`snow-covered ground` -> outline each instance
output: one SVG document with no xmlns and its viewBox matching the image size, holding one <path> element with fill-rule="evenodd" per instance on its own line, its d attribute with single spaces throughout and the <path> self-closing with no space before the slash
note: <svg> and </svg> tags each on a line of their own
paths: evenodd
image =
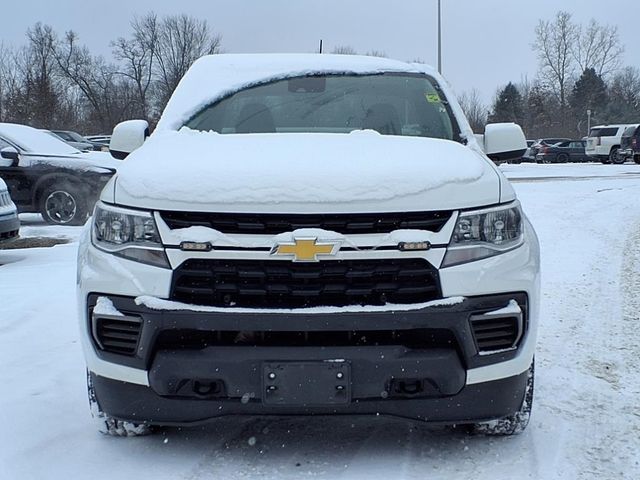
<svg viewBox="0 0 640 480">
<path fill-rule="evenodd" d="M 109 478 L 166 479 L 288 478 L 355 479 L 636 479 L 640 478 L 640 295 L 640 196 L 640 165 L 520 165 L 500 167 L 513 179 L 524 208 L 541 236 L 543 262 L 542 319 L 537 357 L 537 381 L 532 421 L 526 433 L 514 438 L 469 437 L 459 432 L 391 418 L 224 418 L 200 429 L 168 429 L 156 436 L 130 439 L 110 438 L 99 435 L 91 424 L 86 397 L 83 359 L 77 334 L 75 294 L 75 242 L 46 249 L 0 251 L 0 480 Z M 48 227 L 33 216 L 24 217 L 23 235 L 65 236 L 77 240 L 79 228 Z"/>
</svg>

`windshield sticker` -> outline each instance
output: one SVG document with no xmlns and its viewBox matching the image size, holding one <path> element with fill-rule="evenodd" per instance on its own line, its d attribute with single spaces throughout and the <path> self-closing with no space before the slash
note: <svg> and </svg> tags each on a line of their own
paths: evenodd
<svg viewBox="0 0 640 480">
<path fill-rule="evenodd" d="M 441 99 L 438 93 L 426 93 L 425 96 L 428 102 L 431 103 L 441 103 Z"/>
</svg>

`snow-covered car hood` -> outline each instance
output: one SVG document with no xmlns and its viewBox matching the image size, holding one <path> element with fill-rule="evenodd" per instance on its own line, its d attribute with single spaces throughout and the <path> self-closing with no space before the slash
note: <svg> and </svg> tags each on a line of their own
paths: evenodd
<svg viewBox="0 0 640 480">
<path fill-rule="evenodd" d="M 120 205 L 156 210 L 177 210 L 231 212 L 365 212 L 433 210 L 465 208 L 498 203 L 500 199 L 500 177 L 486 158 L 472 149 L 452 141 L 413 137 L 384 136 L 372 131 L 356 131 L 349 134 L 267 134 L 225 135 L 209 132 L 197 132 L 184 128 L 180 131 L 156 132 L 143 147 L 132 153 L 120 168 L 116 180 L 114 202 Z"/>
<path fill-rule="evenodd" d="M 89 170 L 97 168 L 116 170 L 122 165 L 122 161 L 116 160 L 108 152 L 95 152 L 77 153 L 66 155 L 32 154 L 25 154 L 25 158 L 28 158 L 31 166 L 41 164 L 47 164 L 52 166 L 66 168 L 76 170 Z"/>
</svg>

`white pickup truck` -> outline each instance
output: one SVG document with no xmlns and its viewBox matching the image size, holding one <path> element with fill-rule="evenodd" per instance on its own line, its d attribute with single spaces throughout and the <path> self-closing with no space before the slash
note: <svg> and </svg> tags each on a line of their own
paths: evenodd
<svg viewBox="0 0 640 480">
<path fill-rule="evenodd" d="M 103 191 L 80 245 L 78 271 L 80 317 L 90 400 L 104 432 L 116 435 L 146 434 L 157 425 L 190 425 L 224 415 L 247 414 L 269 415 L 384 414 L 442 423 L 468 424 L 486 434 L 515 434 L 526 428 L 532 406 L 534 357 L 539 307 L 539 250 L 537 238 L 510 184 L 493 163 L 521 157 L 527 147 L 521 128 L 513 124 L 489 125 L 481 139 L 476 138 L 446 82 L 430 67 L 377 58 L 327 55 L 214 55 L 197 60 L 180 83 L 154 132 L 148 139 L 146 121 L 125 122 L 114 129 L 110 150 L 127 160 Z"/>
</svg>

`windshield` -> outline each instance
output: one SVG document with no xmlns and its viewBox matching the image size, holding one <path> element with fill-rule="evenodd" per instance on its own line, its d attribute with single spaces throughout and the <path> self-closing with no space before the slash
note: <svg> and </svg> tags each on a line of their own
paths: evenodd
<svg viewBox="0 0 640 480">
<path fill-rule="evenodd" d="M 67 131 L 69 132 L 65 132 L 69 138 L 69 140 L 82 143 L 87 143 L 87 140 L 79 134 L 75 132 L 71 131 Z"/>
<path fill-rule="evenodd" d="M 187 122 L 186 126 L 194 130 L 213 131 L 224 134 L 265 133 L 348 133 L 354 130 L 371 129 L 385 135 L 416 136 L 457 140 L 459 131 L 446 99 L 434 80 L 425 75 L 401 74 L 384 74 L 380 75 L 332 75 L 299 77 L 276 81 L 242 90 L 206 107 Z"/>
<path fill-rule="evenodd" d="M 24 152 L 35 154 L 64 155 L 76 154 L 80 152 L 63 141 L 50 134 L 24 125 L 6 124 L 0 125 L 0 135 L 8 140 Z"/>
</svg>

